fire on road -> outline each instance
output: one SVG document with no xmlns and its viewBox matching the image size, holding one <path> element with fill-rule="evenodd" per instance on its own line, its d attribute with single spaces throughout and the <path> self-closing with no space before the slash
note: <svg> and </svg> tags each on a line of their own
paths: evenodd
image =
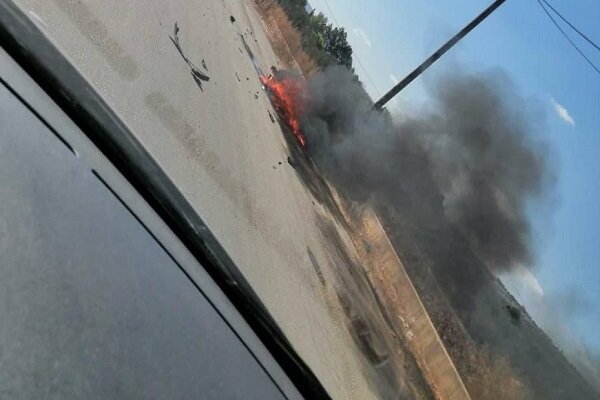
<svg viewBox="0 0 600 400">
<path fill-rule="evenodd" d="M 278 70 L 274 67 L 271 67 L 272 72 L 269 76 L 261 75 L 260 80 L 264 87 L 267 89 L 274 107 L 286 124 L 289 126 L 298 142 L 302 147 L 306 147 L 306 138 L 301 129 L 300 119 L 303 110 L 305 89 L 302 80 Z"/>
</svg>

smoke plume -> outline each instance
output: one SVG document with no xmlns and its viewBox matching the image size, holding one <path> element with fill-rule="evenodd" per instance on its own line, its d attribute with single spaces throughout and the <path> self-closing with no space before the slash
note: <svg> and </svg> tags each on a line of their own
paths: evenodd
<svg viewBox="0 0 600 400">
<path fill-rule="evenodd" d="M 307 105 L 303 121 L 303 128 L 308 138 L 309 150 L 322 169 L 349 197 L 363 201 L 367 200 L 400 210 L 422 226 L 434 228 L 443 220 L 452 225 L 465 237 L 475 252 L 492 268 L 499 270 L 508 269 L 515 265 L 530 265 L 533 256 L 530 244 L 530 225 L 526 213 L 527 203 L 540 198 L 553 177 L 549 171 L 545 144 L 535 139 L 535 127 L 526 111 L 526 102 L 516 94 L 508 80 L 501 75 L 456 73 L 438 78 L 428 89 L 433 107 L 395 122 L 388 114 L 371 110 L 371 103 L 361 85 L 349 71 L 336 67 L 316 75 L 308 83 Z"/>
</svg>

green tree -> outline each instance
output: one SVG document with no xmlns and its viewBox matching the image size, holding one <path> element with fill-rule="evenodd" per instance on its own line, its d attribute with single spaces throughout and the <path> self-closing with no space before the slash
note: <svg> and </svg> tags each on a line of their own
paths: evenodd
<svg viewBox="0 0 600 400">
<path fill-rule="evenodd" d="M 310 21 L 309 21 L 311 29 L 315 32 L 319 33 L 323 33 L 327 27 L 328 25 L 328 20 L 326 16 L 322 13 L 320 11 L 317 15 L 313 14 L 310 18 Z"/>
<path fill-rule="evenodd" d="M 332 55 L 336 59 L 338 63 L 352 69 L 352 55 L 353 51 L 347 40 L 347 34 L 344 28 L 338 28 L 338 27 L 331 29 L 331 25 L 329 25 L 329 29 L 326 31 L 324 48 L 326 52 Z"/>
<path fill-rule="evenodd" d="M 347 34 L 344 28 L 333 27 L 326 17 L 320 11 L 318 14 L 306 12 L 307 0 L 279 0 L 279 3 L 283 8 L 290 21 L 300 33 L 302 38 L 302 45 L 305 51 L 322 70 L 332 64 L 340 64 L 352 69 L 352 49 L 347 40 Z"/>
</svg>

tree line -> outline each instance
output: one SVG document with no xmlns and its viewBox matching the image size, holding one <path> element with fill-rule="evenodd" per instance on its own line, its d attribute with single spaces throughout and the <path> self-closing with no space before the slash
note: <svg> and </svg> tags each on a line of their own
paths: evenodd
<svg viewBox="0 0 600 400">
<path fill-rule="evenodd" d="M 324 69 L 329 66 L 337 64 L 345 66 L 352 70 L 352 57 L 353 51 L 347 39 L 347 31 L 342 27 L 334 27 L 322 13 L 307 12 L 307 0 L 277 0 L 285 12 L 293 26 L 300 33 L 304 50 L 317 65 L 320 69 Z"/>
</svg>

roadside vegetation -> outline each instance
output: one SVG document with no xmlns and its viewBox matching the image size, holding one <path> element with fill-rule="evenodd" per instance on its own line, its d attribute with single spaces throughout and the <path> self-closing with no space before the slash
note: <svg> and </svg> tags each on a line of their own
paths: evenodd
<svg viewBox="0 0 600 400">
<path fill-rule="evenodd" d="M 307 12 L 307 0 L 254 0 L 257 6 L 271 30 L 269 33 L 274 44 L 274 48 L 278 56 L 285 62 L 287 67 L 297 67 L 305 76 L 309 76 L 332 65 L 342 65 L 352 70 L 352 48 L 348 42 L 346 29 L 340 27 L 336 27 L 320 12 Z"/>
<path fill-rule="evenodd" d="M 307 12 L 307 0 L 278 0 L 278 2 L 285 12 L 292 25 L 300 34 L 303 48 L 320 69 L 337 64 L 352 68 L 352 55 L 353 51 L 347 40 L 347 33 L 343 27 L 334 27 L 321 12 L 317 13 L 315 11 Z"/>
</svg>

